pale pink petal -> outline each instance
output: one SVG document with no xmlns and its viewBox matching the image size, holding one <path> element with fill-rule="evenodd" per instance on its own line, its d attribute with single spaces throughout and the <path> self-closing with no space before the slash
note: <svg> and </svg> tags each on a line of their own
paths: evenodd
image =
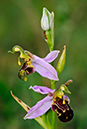
<svg viewBox="0 0 87 129">
<path fill-rule="evenodd" d="M 53 97 L 46 96 L 45 98 L 37 102 L 36 105 L 31 108 L 30 109 L 24 118 L 25 119 L 30 119 L 37 118 L 35 117 L 41 116 L 51 108 L 52 98 Z"/>
<path fill-rule="evenodd" d="M 33 86 L 34 87 L 30 86 L 29 89 L 32 89 L 36 92 L 43 94 L 53 93 L 55 90 L 53 90 L 47 87 L 42 86 L 38 86 L 37 85 Z"/>
<path fill-rule="evenodd" d="M 35 72 L 36 70 L 40 75 L 49 79 L 58 81 L 58 78 L 57 73 L 53 66 L 52 66 L 48 63 L 42 59 L 35 55 L 33 55 L 34 59 L 32 60 L 32 64 L 35 68 Z"/>
<path fill-rule="evenodd" d="M 44 58 L 43 58 L 46 62 L 50 63 L 56 59 L 60 51 L 56 50 L 55 50 L 51 52 Z"/>
</svg>

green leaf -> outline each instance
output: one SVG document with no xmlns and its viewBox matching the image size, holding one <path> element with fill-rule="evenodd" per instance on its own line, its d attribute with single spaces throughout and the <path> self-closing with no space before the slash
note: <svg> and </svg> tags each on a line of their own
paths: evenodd
<svg viewBox="0 0 87 129">
<path fill-rule="evenodd" d="M 44 123 L 48 129 L 52 129 L 51 121 L 52 115 L 51 117 L 52 111 L 51 109 L 49 110 L 44 114 L 42 115 L 42 119 Z"/>
<path fill-rule="evenodd" d="M 20 104 L 18 105 L 21 105 L 23 109 L 27 112 L 29 111 L 30 107 L 17 97 L 12 93 L 12 92 L 11 90 L 11 94 L 14 99 Z M 45 129 L 50 129 L 48 128 L 47 128 L 41 117 L 36 117 L 38 118 L 33 118 Z"/>
</svg>

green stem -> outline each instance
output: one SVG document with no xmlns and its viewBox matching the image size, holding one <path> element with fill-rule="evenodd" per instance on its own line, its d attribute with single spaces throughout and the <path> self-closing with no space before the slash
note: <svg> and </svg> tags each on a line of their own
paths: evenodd
<svg viewBox="0 0 87 129">
<path fill-rule="evenodd" d="M 55 127 L 55 112 L 52 111 L 52 117 L 51 119 L 52 129 L 56 128 Z M 51 89 L 55 89 L 56 88 L 55 85 L 55 81 L 51 80 Z"/>
<path fill-rule="evenodd" d="M 52 111 L 52 129 L 55 129 L 55 112 Z"/>
<path fill-rule="evenodd" d="M 53 80 L 51 80 L 51 89 L 55 89 L 56 88 L 55 85 L 55 81 Z"/>
</svg>

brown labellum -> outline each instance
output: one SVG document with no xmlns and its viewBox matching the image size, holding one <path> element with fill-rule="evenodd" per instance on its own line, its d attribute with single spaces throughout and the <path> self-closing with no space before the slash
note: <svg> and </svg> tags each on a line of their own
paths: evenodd
<svg viewBox="0 0 87 129">
<path fill-rule="evenodd" d="M 72 120 L 74 114 L 73 111 L 69 105 L 67 100 L 65 100 L 62 98 L 57 97 L 55 101 L 53 101 L 52 107 L 51 107 L 54 112 L 56 112 L 58 117 L 61 122 L 68 122 Z"/>
<path fill-rule="evenodd" d="M 63 111 L 60 109 L 58 109 L 58 114 L 57 115 L 60 121 L 63 122 L 68 122 L 72 120 L 73 116 L 73 111 L 69 105 L 68 104 L 68 109 L 67 109 Z M 59 115 L 60 114 L 62 115 Z"/>
</svg>

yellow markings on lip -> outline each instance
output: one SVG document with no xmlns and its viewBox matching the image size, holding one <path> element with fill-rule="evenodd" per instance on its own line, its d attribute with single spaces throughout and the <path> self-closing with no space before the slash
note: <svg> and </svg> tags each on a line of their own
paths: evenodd
<svg viewBox="0 0 87 129">
<path fill-rule="evenodd" d="M 31 61 L 26 62 L 28 63 L 28 66 L 34 68 L 34 67 L 31 62 Z"/>
<path fill-rule="evenodd" d="M 63 100 L 63 104 L 65 104 L 65 100 Z"/>
<path fill-rule="evenodd" d="M 65 110 L 62 112 L 65 113 L 67 111 Z"/>
<path fill-rule="evenodd" d="M 66 109 L 69 111 L 69 108 Z"/>
<path fill-rule="evenodd" d="M 31 65 L 32 64 L 30 60 L 28 63 L 28 65 Z"/>
<path fill-rule="evenodd" d="M 60 112 L 58 116 L 61 116 L 61 114 Z"/>
<path fill-rule="evenodd" d="M 57 96 L 60 98 L 62 98 L 62 96 Z"/>
<path fill-rule="evenodd" d="M 61 113 L 56 114 L 59 116 L 57 117 L 61 116 Z"/>
<path fill-rule="evenodd" d="M 56 113 L 58 114 L 60 113 L 56 110 L 58 109 L 55 109 Z"/>
<path fill-rule="evenodd" d="M 61 117 L 61 113 L 58 112 L 56 108 L 55 110 L 57 114 L 59 118 L 60 115 Z"/>
<path fill-rule="evenodd" d="M 68 117 L 65 118 L 68 119 Z"/>
</svg>

